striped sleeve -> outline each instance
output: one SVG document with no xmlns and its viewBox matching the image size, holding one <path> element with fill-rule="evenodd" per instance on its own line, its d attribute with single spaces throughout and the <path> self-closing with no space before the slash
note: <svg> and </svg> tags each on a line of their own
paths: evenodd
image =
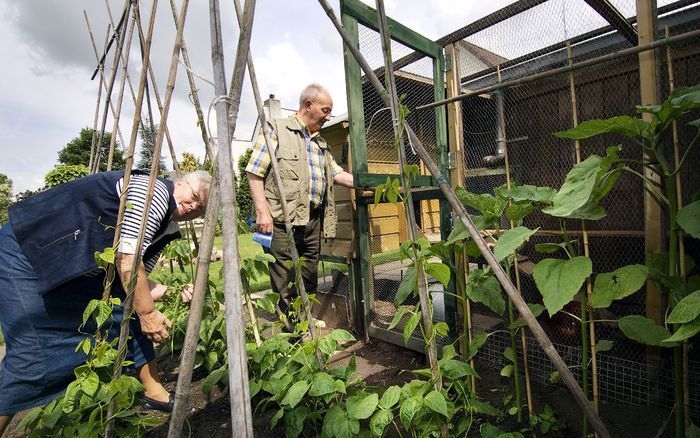
<svg viewBox="0 0 700 438">
<path fill-rule="evenodd" d="M 122 224 L 121 238 L 118 251 L 127 254 L 135 254 L 140 226 L 142 220 L 149 181 L 149 175 L 132 175 L 127 192 L 127 207 Z M 142 255 L 155 237 L 160 225 L 168 212 L 169 194 L 167 187 L 162 181 L 156 180 L 145 232 L 141 251 Z M 123 179 L 120 179 L 117 184 L 117 193 L 121 196 Z"/>
</svg>

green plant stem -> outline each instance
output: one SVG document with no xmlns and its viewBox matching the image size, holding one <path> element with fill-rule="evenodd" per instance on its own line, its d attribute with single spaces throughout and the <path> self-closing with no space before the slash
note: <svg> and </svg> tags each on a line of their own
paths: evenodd
<svg viewBox="0 0 700 438">
<path fill-rule="evenodd" d="M 657 185 L 655 181 L 651 180 L 645 176 L 638 172 L 626 166 L 621 168 L 621 169 L 629 172 L 637 176 L 643 180 L 647 184 L 647 189 L 653 193 L 660 201 L 662 201 L 668 205 L 669 203 L 669 199 L 657 189 L 654 187 Z"/>
<path fill-rule="evenodd" d="M 678 210 L 677 197 L 676 193 L 677 189 L 676 180 L 672 177 L 662 176 L 662 183 L 665 189 L 667 197 L 669 201 L 669 215 L 668 220 L 669 228 L 668 236 L 669 240 L 668 253 L 668 274 L 670 278 L 679 274 L 679 262 L 680 264 L 678 237 L 676 219 Z M 683 365 L 682 345 L 679 345 L 673 348 L 674 366 L 674 394 L 675 404 L 674 427 L 674 437 L 681 438 L 685 437 L 685 413 L 683 408 L 684 404 Z M 670 291 L 669 296 L 669 310 L 672 310 L 675 305 L 675 300 Z M 678 325 L 674 325 L 674 331 L 678 329 Z"/>
<path fill-rule="evenodd" d="M 700 129 L 698 132 L 691 142 L 688 146 L 683 156 L 679 162 L 679 164 L 677 168 L 671 173 L 667 176 L 671 177 L 675 176 L 681 169 L 686 158 L 691 150 L 695 145 L 700 137 Z"/>
<path fill-rule="evenodd" d="M 580 289 L 580 320 L 580 325 L 582 349 L 581 366 L 581 382 L 582 390 L 586 397 L 589 398 L 589 381 L 588 377 L 589 363 L 589 350 L 587 304 L 587 292 L 585 286 Z M 564 220 L 560 221 L 563 238 L 566 246 L 572 255 L 575 255 L 576 253 L 569 237 Z M 589 423 L 586 416 L 582 414 L 582 436 L 587 437 L 589 430 Z"/>
<path fill-rule="evenodd" d="M 522 423 L 522 403 L 520 383 L 519 366 L 517 356 L 517 346 L 518 336 L 517 338 L 518 328 L 509 329 L 509 333 L 511 338 L 511 346 L 514 355 L 513 368 L 514 389 L 517 409 L 517 421 Z M 508 299 L 508 311 L 509 325 L 512 326 L 515 321 L 514 306 L 512 300 Z M 510 278 L 510 263 L 505 263 L 506 273 Z"/>
</svg>

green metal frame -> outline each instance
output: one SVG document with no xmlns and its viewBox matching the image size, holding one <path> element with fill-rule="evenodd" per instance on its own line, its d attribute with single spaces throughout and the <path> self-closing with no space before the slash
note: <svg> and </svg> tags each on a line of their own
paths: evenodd
<svg viewBox="0 0 700 438">
<path fill-rule="evenodd" d="M 368 173 L 367 147 L 365 136 L 364 109 L 362 91 L 361 68 L 347 48 L 344 51 L 348 113 L 350 123 L 351 153 L 354 181 L 357 186 L 375 186 L 385 182 L 387 176 L 398 177 L 398 175 L 376 174 Z M 373 292 L 373 286 L 371 281 L 368 206 L 374 200 L 369 198 L 359 198 L 357 204 L 359 247 L 359 282 L 355 280 L 355 286 L 360 288 L 356 302 L 363 304 L 363 325 L 364 333 L 395 343 L 403 345 L 402 337 L 384 329 L 371 327 L 371 299 Z M 394 20 L 387 18 L 392 39 L 433 58 L 434 97 L 436 101 L 445 99 L 444 62 L 443 48 L 438 44 L 424 37 Z M 353 40 L 355 44 L 359 45 L 358 23 L 378 31 L 378 23 L 376 10 L 357 0 L 340 0 L 342 24 Z M 446 113 L 444 106 L 435 108 L 436 128 L 436 141 L 439 154 L 438 163 L 443 173 L 447 174 L 448 159 Z M 456 333 L 455 303 L 453 281 L 446 291 L 445 300 L 446 319 L 452 334 Z M 442 238 L 446 239 L 451 230 L 451 206 L 442 198 L 440 204 L 440 221 Z M 436 182 L 429 176 L 419 176 L 414 182 L 414 187 L 437 187 Z M 424 345 L 411 341 L 407 347 L 424 352 Z M 419 199 L 440 199 L 437 195 L 431 197 L 422 193 Z"/>
</svg>

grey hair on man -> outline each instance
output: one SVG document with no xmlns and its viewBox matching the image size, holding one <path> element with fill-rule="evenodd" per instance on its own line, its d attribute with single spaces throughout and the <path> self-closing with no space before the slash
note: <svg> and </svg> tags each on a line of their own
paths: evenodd
<svg viewBox="0 0 700 438">
<path fill-rule="evenodd" d="M 320 94 L 325 93 L 330 95 L 327 89 L 321 85 L 317 83 L 311 83 L 304 88 L 301 93 L 299 99 L 299 103 L 300 109 L 306 101 L 313 100 Z"/>
</svg>

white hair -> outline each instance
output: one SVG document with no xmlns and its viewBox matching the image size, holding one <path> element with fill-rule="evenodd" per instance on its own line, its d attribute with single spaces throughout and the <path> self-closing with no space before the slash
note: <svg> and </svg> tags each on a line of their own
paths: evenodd
<svg viewBox="0 0 700 438">
<path fill-rule="evenodd" d="M 211 175 L 205 170 L 197 170 L 192 172 L 181 175 L 177 180 L 185 181 L 189 183 L 196 184 L 196 186 L 201 195 L 207 200 L 210 188 L 212 179 Z"/>
<path fill-rule="evenodd" d="M 318 95 L 324 93 L 331 95 L 326 88 L 317 83 L 311 83 L 304 88 L 301 93 L 299 99 L 299 107 L 301 108 L 307 100 L 314 100 Z"/>
</svg>

